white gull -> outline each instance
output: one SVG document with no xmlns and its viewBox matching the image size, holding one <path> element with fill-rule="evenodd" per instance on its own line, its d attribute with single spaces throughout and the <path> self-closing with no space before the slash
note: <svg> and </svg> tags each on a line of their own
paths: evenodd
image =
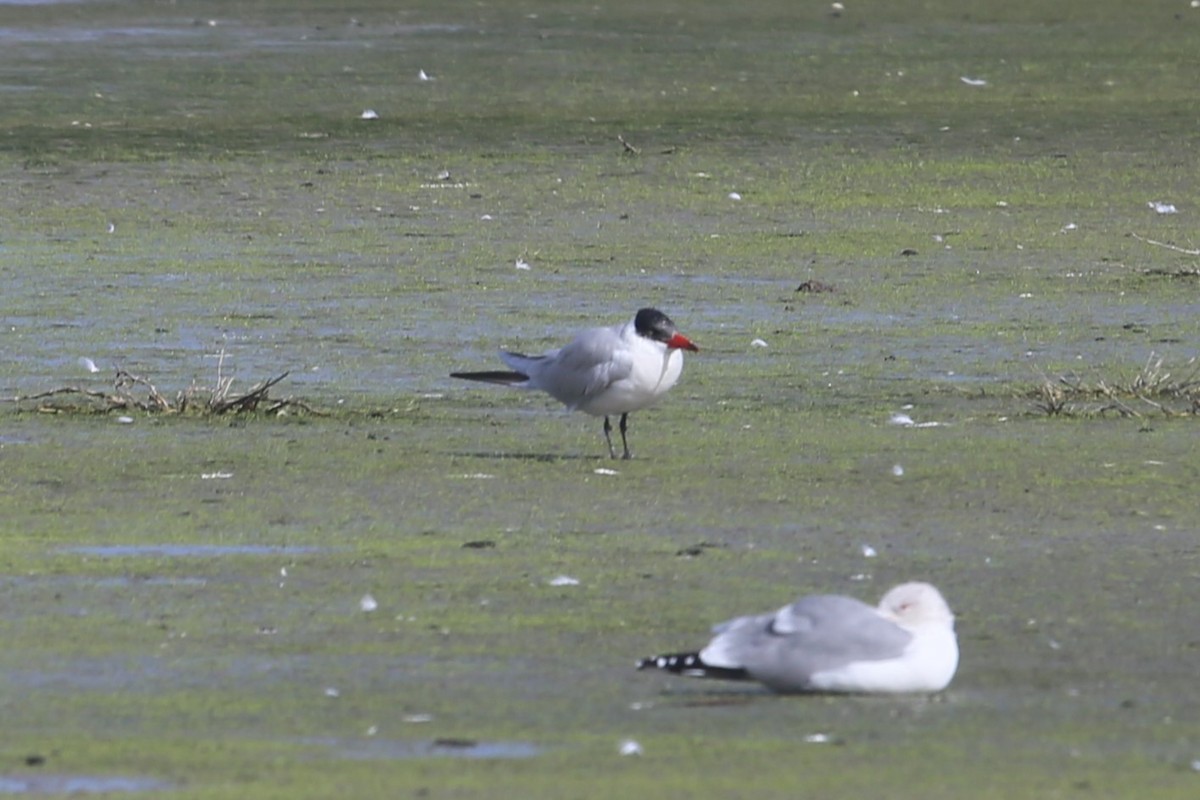
<svg viewBox="0 0 1200 800">
<path fill-rule="evenodd" d="M 759 681 L 776 692 L 908 693 L 933 693 L 948 686 L 956 671 L 959 656 L 952 612 L 940 592 L 928 583 L 915 582 L 898 585 L 887 592 L 875 608 L 856 599 L 837 595 L 807 595 L 775 612 L 732 619 L 713 628 L 714 637 L 703 650 L 657 656 L 639 661 L 638 669 L 653 668 L 690 677 Z"/>
</svg>

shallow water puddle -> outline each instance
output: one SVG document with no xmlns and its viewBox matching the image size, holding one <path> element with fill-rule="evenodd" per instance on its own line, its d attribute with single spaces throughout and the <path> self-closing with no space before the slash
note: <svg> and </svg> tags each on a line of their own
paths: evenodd
<svg viewBox="0 0 1200 800">
<path fill-rule="evenodd" d="M 330 548 L 309 546 L 237 545 L 220 545 L 181 544 L 177 545 L 113 545 L 79 546 L 61 548 L 59 552 L 64 552 L 103 557 L 138 557 L 149 556 L 172 557 L 214 557 L 232 555 L 304 555 L 325 552 Z"/>
<path fill-rule="evenodd" d="M 187 576 L 132 576 L 128 575 L 99 577 L 84 575 L 70 575 L 48 576 L 41 575 L 25 576 L 6 576 L 0 576 L 0 586 L 29 587 L 52 586 L 72 587 L 85 586 L 104 588 L 153 587 L 199 587 L 208 585 L 208 578 Z"/>
<path fill-rule="evenodd" d="M 318 739 L 307 740 L 307 743 L 328 746 L 338 757 L 354 760 L 409 759 L 414 758 L 443 757 L 473 759 L 512 759 L 529 758 L 540 754 L 544 748 L 529 742 L 517 741 L 487 741 L 453 738 L 440 738 L 431 740 L 366 740 Z"/>
<path fill-rule="evenodd" d="M 169 789 L 171 784 L 152 778 L 119 776 L 57 775 L 6 776 L 0 775 L 0 795 L 7 794 L 53 795 L 68 794 L 72 795 L 103 794 L 118 792 L 138 792 Z"/>
<path fill-rule="evenodd" d="M 90 581 L 93 586 L 105 588 L 109 587 L 124 588 L 133 586 L 164 587 L 207 586 L 208 582 L 207 578 L 193 577 L 166 577 L 113 576 Z M 78 580 L 77 583 L 85 584 L 89 582 L 85 580 Z"/>
</svg>

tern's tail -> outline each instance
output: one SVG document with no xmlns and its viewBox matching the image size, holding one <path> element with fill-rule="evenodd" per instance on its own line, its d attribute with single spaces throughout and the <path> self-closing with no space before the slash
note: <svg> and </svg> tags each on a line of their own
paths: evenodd
<svg viewBox="0 0 1200 800">
<path fill-rule="evenodd" d="M 637 670 L 657 669 L 689 677 L 694 677 L 733 680 L 751 680 L 749 675 L 744 668 L 719 667 L 706 664 L 697 652 L 689 652 L 662 655 L 643 659 L 637 663 Z"/>
<path fill-rule="evenodd" d="M 451 373 L 449 377 L 475 381 L 507 385 L 514 385 L 523 383 L 529 380 L 529 376 L 519 372 L 511 371 L 485 371 L 481 372 L 459 372 Z"/>
<path fill-rule="evenodd" d="M 547 355 L 533 356 L 529 356 L 519 353 L 508 351 L 501 351 L 500 356 L 509 367 L 516 372 L 528 376 L 533 376 L 539 373 L 539 368 L 547 359 Z"/>
<path fill-rule="evenodd" d="M 528 384 L 534 371 L 539 363 L 545 360 L 546 356 L 526 356 L 522 354 L 505 351 L 501 351 L 500 355 L 513 371 L 452 372 L 451 377 L 469 380 L 506 385 L 513 385 Z M 531 388 L 527 385 L 522 388 Z"/>
</svg>

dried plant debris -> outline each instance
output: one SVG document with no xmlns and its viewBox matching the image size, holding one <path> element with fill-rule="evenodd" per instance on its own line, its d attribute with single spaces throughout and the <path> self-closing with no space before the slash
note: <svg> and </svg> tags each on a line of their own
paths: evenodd
<svg viewBox="0 0 1200 800">
<path fill-rule="evenodd" d="M 1194 256 L 1200 256 L 1200 248 L 1184 248 L 1169 242 L 1163 242 L 1141 236 L 1136 233 L 1131 233 L 1127 236 L 1149 245 L 1185 255 Z M 1200 277 L 1200 267 L 1185 267 L 1177 269 L 1149 268 L 1142 270 L 1144 274 L 1180 278 L 1193 278 Z"/>
<path fill-rule="evenodd" d="M 1161 414 L 1165 416 L 1200 415 L 1200 362 L 1194 357 L 1184 364 L 1179 377 L 1165 366 L 1163 357 L 1151 353 L 1145 365 L 1131 378 L 1123 380 L 1096 379 L 1089 381 L 1074 375 L 1044 378 L 1041 384 L 1025 393 L 1036 410 L 1049 416 L 1089 416 L 1104 415 L 1111 412 L 1123 416 L 1140 418 L 1144 416 Z"/>
<path fill-rule="evenodd" d="M 222 351 L 218 360 L 216 380 L 211 388 L 194 383 L 171 398 L 165 395 L 147 378 L 120 367 L 116 368 L 111 389 L 96 389 L 79 386 L 64 386 L 37 393 L 7 398 L 9 402 L 18 404 L 37 403 L 37 411 L 45 413 L 140 411 L 148 413 L 217 415 L 252 412 L 279 414 L 288 409 L 296 409 L 319 416 L 323 413 L 294 398 L 274 399 L 269 396 L 270 390 L 289 375 L 287 371 L 258 383 L 245 392 L 233 392 L 233 378 L 223 374 L 224 355 Z"/>
<path fill-rule="evenodd" d="M 826 283 L 819 280 L 810 279 L 801 283 L 795 291 L 801 293 L 831 293 L 836 291 L 836 288 L 831 284 Z"/>
</svg>

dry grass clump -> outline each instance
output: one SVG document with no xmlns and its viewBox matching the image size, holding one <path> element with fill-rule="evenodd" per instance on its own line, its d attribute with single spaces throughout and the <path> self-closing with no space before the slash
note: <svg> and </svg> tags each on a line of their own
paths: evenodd
<svg viewBox="0 0 1200 800">
<path fill-rule="evenodd" d="M 234 377 L 223 374 L 225 351 L 219 352 L 215 383 L 211 386 L 203 386 L 196 383 L 177 393 L 173 400 L 164 395 L 147 377 L 134 374 L 120 367 L 116 368 L 111 389 L 100 390 L 78 386 L 64 386 L 37 393 L 8 398 L 9 402 L 20 404 L 38 402 L 37 411 L 45 413 L 136 411 L 171 414 L 196 413 L 202 415 L 260 412 L 266 414 L 278 414 L 289 408 L 296 408 L 312 414 L 320 413 L 294 398 L 270 399 L 269 390 L 289 375 L 287 371 L 258 383 L 243 393 L 232 392 Z"/>
<path fill-rule="evenodd" d="M 1170 416 L 1200 414 L 1200 364 L 1194 356 L 1186 362 L 1180 377 L 1164 366 L 1164 357 L 1151 353 L 1143 367 L 1131 379 L 1121 380 L 1096 379 L 1090 382 L 1076 376 L 1045 377 L 1042 383 L 1027 393 L 1037 410 L 1049 416 L 1078 416 L 1099 415 L 1114 412 L 1123 416 L 1142 417 L 1149 413 Z"/>
</svg>

